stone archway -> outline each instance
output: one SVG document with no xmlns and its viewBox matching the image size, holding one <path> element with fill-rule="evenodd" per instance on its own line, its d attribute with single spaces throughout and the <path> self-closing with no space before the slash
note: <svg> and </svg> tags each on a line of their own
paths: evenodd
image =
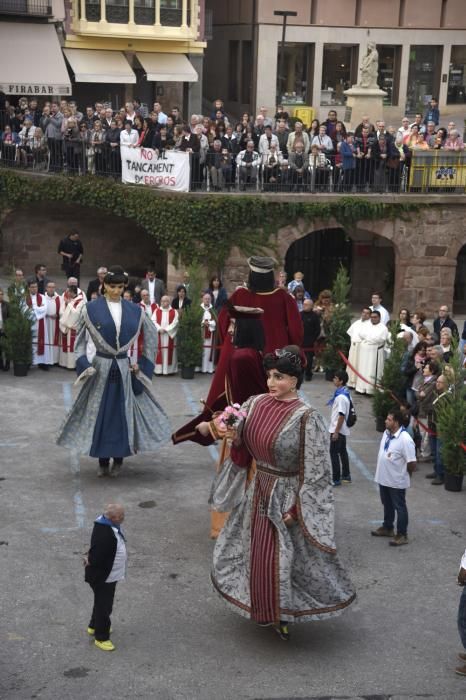
<svg viewBox="0 0 466 700">
<path fill-rule="evenodd" d="M 42 202 L 19 207 L 6 213 L 2 220 L 0 239 L 0 266 L 7 274 L 13 265 L 22 266 L 26 275 L 31 274 L 36 263 L 46 264 L 50 276 L 60 279 L 63 274 L 60 268 L 61 260 L 57 254 L 58 243 L 73 227 L 79 231 L 84 248 L 84 257 L 81 273 L 84 278 L 95 276 L 96 269 L 101 265 L 123 264 L 131 276 L 143 277 L 148 263 L 153 263 L 159 276 L 166 280 L 167 266 L 167 256 L 159 247 L 155 239 L 133 221 L 82 205 L 51 202 Z"/>
</svg>

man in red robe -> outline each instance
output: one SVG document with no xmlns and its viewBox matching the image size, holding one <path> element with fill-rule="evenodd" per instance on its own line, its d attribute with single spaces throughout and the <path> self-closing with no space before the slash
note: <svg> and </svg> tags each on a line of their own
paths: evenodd
<svg viewBox="0 0 466 700">
<path fill-rule="evenodd" d="M 274 268 L 276 261 L 270 257 L 252 256 L 248 261 L 250 270 L 247 288 L 239 288 L 230 296 L 230 306 L 225 305 L 218 316 L 218 343 L 222 345 L 219 359 L 206 402 L 206 409 L 201 415 L 176 431 L 172 437 L 174 444 L 189 440 L 205 445 L 211 443 L 194 429 L 200 421 L 211 420 L 212 411 L 223 410 L 227 402 L 225 396 L 225 379 L 230 358 L 233 348 L 231 337 L 227 332 L 231 321 L 231 305 L 240 307 L 263 308 L 262 322 L 265 338 L 264 354 L 291 344 L 301 347 L 303 338 L 303 327 L 301 318 L 294 298 L 283 287 L 275 287 Z"/>
</svg>

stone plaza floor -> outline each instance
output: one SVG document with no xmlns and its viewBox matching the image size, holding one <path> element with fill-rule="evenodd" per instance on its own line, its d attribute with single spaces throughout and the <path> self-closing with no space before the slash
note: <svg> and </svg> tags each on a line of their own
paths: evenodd
<svg viewBox="0 0 466 700">
<path fill-rule="evenodd" d="M 175 447 L 169 444 L 153 455 L 139 455 L 128 459 L 118 480 L 96 478 L 96 460 L 78 457 L 54 445 L 54 436 L 75 394 L 73 372 L 55 367 L 46 373 L 34 368 L 24 380 L 0 371 L 0 596 L 2 616 L 0 628 L 0 697 L 6 700 L 46 699 L 51 700 L 150 700 L 282 700 L 348 698 L 426 698 L 450 700 L 466 698 L 466 679 L 453 674 L 461 646 L 456 627 L 456 612 L 461 590 L 455 583 L 460 560 L 466 546 L 466 492 L 450 493 L 423 478 L 432 465 L 421 464 L 408 495 L 410 546 L 390 548 L 387 541 L 371 537 L 369 531 L 380 524 L 382 510 L 373 476 L 380 434 L 375 432 L 369 398 L 355 397 L 358 421 L 349 440 L 353 484 L 336 488 L 336 530 L 339 553 L 354 578 L 359 598 L 345 614 L 328 621 L 293 626 L 291 642 L 283 642 L 269 629 L 262 629 L 229 611 L 213 591 L 209 577 L 213 543 L 209 538 L 208 494 L 215 469 L 216 447 L 208 449 L 188 443 Z M 83 579 L 82 554 L 87 550 L 93 521 L 109 501 L 125 504 L 129 554 L 128 579 L 117 586 L 112 638 L 117 648 L 111 655 L 96 649 L 86 632 L 91 606 L 91 591 Z M 206 396 L 211 377 L 197 375 L 193 382 L 176 377 L 154 378 L 153 390 L 176 429 L 200 409 L 199 399 Z M 303 395 L 327 416 L 326 403 L 334 387 L 317 375 L 303 386 Z"/>
</svg>

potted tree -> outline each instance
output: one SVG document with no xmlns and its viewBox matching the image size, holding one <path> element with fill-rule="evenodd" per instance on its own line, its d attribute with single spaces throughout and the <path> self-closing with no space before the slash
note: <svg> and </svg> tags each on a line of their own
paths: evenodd
<svg viewBox="0 0 466 700">
<path fill-rule="evenodd" d="M 441 442 L 440 451 L 445 471 L 444 488 L 449 491 L 459 492 L 462 488 L 463 479 L 466 468 L 466 452 L 463 447 L 466 443 L 466 387 L 465 382 L 466 372 L 462 367 L 462 361 L 458 349 L 458 341 L 453 340 L 449 364 L 445 366 L 444 372 L 450 384 L 448 394 L 437 403 L 436 414 L 436 426 L 439 438 Z"/>
<path fill-rule="evenodd" d="M 350 347 L 350 338 L 347 332 L 351 324 L 351 315 L 349 307 L 349 295 L 351 284 L 347 270 L 340 264 L 340 268 L 335 278 L 332 288 L 332 295 L 334 306 L 329 321 L 324 323 L 325 337 L 325 347 L 322 354 L 322 360 L 325 371 L 325 377 L 328 381 L 332 381 L 336 371 L 345 367 L 338 350 L 347 355 Z"/>
<path fill-rule="evenodd" d="M 202 361 L 203 343 L 202 333 L 201 329 L 202 325 L 203 312 L 200 305 L 201 285 L 201 275 L 198 267 L 192 266 L 189 270 L 191 305 L 186 307 L 180 315 L 177 336 L 177 345 L 178 361 L 180 365 L 182 378 L 187 379 L 193 379 L 195 367 L 200 365 Z"/>
<path fill-rule="evenodd" d="M 398 407 L 399 403 L 404 399 L 406 384 L 406 379 L 400 370 L 403 356 L 406 351 L 406 346 L 402 338 L 398 338 L 399 327 L 398 324 L 394 324 L 391 330 L 390 346 L 391 350 L 389 356 L 385 359 L 383 374 L 380 382 L 381 387 L 376 389 L 372 399 L 372 407 L 376 422 L 376 430 L 382 433 L 385 429 L 385 419 L 390 411 Z"/>
<path fill-rule="evenodd" d="M 14 375 L 19 377 L 27 375 L 29 367 L 32 361 L 32 331 L 33 319 L 31 309 L 26 305 L 23 294 L 17 293 L 11 293 L 9 303 L 9 314 L 4 324 L 4 334 L 1 340 L 3 349 L 8 359 L 13 363 L 14 371 Z"/>
</svg>

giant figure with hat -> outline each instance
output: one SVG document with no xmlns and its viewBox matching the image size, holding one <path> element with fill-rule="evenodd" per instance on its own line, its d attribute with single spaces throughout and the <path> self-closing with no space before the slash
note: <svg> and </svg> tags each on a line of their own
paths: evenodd
<svg viewBox="0 0 466 700">
<path fill-rule="evenodd" d="M 128 282 L 128 276 L 120 266 L 114 266 L 109 269 L 104 279 L 104 294 L 83 307 L 78 324 L 75 346 L 76 368 L 81 389 L 72 408 L 66 418 L 57 439 L 59 445 L 99 459 L 99 476 L 117 475 L 125 458 L 138 452 L 153 452 L 171 436 L 168 418 L 151 393 L 151 383 L 154 370 L 154 359 L 157 347 L 157 333 L 154 325 L 140 306 L 122 299 L 122 293 Z M 128 351 L 141 333 L 143 338 L 136 364 L 129 365 Z M 96 354 L 91 364 L 86 357 L 86 345 L 88 336 L 96 346 Z"/>
<path fill-rule="evenodd" d="M 276 261 L 270 257 L 254 256 L 248 259 L 249 268 L 248 287 L 236 289 L 229 299 L 230 304 L 223 307 L 219 315 L 217 327 L 220 341 L 222 345 L 219 359 L 203 412 L 192 421 L 178 429 L 172 437 L 174 444 L 189 440 L 208 446 L 213 438 L 202 436 L 195 428 L 202 421 L 210 420 L 213 412 L 223 409 L 228 402 L 226 392 L 226 379 L 231 355 L 234 348 L 231 335 L 227 332 L 232 318 L 232 307 L 258 308 L 262 309 L 261 318 L 264 334 L 264 352 L 268 353 L 290 344 L 301 346 L 303 337 L 303 327 L 301 318 L 294 298 L 283 287 L 275 287 L 274 268 Z M 254 395 L 250 390 L 248 396 Z"/>
</svg>

